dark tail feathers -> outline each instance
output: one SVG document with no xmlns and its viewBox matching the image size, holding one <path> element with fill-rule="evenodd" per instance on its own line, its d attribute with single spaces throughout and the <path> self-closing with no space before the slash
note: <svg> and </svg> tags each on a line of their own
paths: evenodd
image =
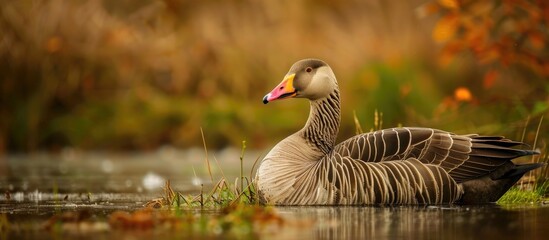
<svg viewBox="0 0 549 240">
<path fill-rule="evenodd" d="M 512 168 L 506 172 L 501 176 L 493 180 L 496 180 L 508 178 L 512 178 L 518 176 L 522 177 L 524 174 L 532 170 L 545 166 L 545 163 L 531 163 L 529 164 L 517 164 Z"/>
<path fill-rule="evenodd" d="M 460 200 L 456 203 L 465 204 L 475 204 L 495 202 L 526 173 L 540 167 L 545 166 L 545 163 L 533 163 L 516 165 L 509 161 L 490 174 L 483 177 L 463 182 L 462 185 L 464 193 Z"/>
</svg>

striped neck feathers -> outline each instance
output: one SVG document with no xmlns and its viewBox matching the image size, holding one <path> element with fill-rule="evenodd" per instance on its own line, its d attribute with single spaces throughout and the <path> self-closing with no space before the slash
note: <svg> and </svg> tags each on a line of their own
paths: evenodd
<svg viewBox="0 0 549 240">
<path fill-rule="evenodd" d="M 340 102 L 339 89 L 337 88 L 327 97 L 310 101 L 310 112 L 309 117 L 303 129 L 300 130 L 299 134 L 309 145 L 313 145 L 325 154 L 329 153 L 335 145 L 335 143 L 339 129 L 340 121 Z"/>
</svg>

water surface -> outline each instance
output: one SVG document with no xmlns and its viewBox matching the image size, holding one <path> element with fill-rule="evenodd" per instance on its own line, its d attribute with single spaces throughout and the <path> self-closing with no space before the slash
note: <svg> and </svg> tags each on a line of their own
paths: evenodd
<svg viewBox="0 0 549 240">
<path fill-rule="evenodd" d="M 231 149 L 210 154 L 210 172 L 204 160 L 206 156 L 202 150 L 182 151 L 170 148 L 164 148 L 154 152 L 127 154 L 97 153 L 87 153 L 68 150 L 58 154 L 11 155 L 0 159 L 0 214 L 11 224 L 8 232 L 0 217 L 1 239 L 70 238 L 102 239 L 169 238 L 212 238 L 199 232 L 179 229 L 143 231 L 122 231 L 109 229 L 108 220 L 109 214 L 119 210 L 131 212 L 142 208 L 149 200 L 161 197 L 164 181 L 169 179 L 176 191 L 187 193 L 197 193 L 203 184 L 205 190 L 224 175 L 229 180 L 237 178 L 240 170 L 239 150 Z M 549 204 L 511 206 L 501 206 L 493 204 L 477 206 L 334 207 L 276 207 L 276 211 L 284 220 L 284 224 L 266 227 L 259 226 L 252 232 L 241 235 L 212 235 L 227 238 L 295 239 L 477 239 L 481 238 L 500 239 L 544 239 L 549 225 Z M 64 231 L 45 230 L 44 226 L 50 217 L 64 212 L 85 213 L 98 224 L 89 226 L 80 226 Z M 249 175 L 249 171 L 254 160 L 260 156 L 260 152 L 248 152 L 244 161 L 245 175 Z M 207 211 L 189 210 L 192 215 L 211 214 L 220 214 L 219 210 Z M 211 170 L 213 182 L 210 177 Z"/>
</svg>

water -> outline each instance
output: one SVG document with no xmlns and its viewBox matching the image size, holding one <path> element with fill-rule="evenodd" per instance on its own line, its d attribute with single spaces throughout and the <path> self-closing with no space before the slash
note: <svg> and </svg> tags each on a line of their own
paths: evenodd
<svg viewBox="0 0 549 240">
<path fill-rule="evenodd" d="M 8 232 L 0 217 L 0 239 L 71 238 L 103 239 L 168 238 L 198 238 L 205 237 L 192 231 L 177 229 L 162 229 L 150 231 L 129 231 L 109 230 L 108 218 L 111 213 L 119 210 L 131 212 L 142 208 L 148 201 L 162 196 L 162 187 L 165 180 L 170 180 L 175 190 L 186 193 L 197 193 L 203 184 L 205 190 L 212 185 L 209 175 L 211 171 L 215 181 L 224 175 L 228 180 L 235 179 L 239 174 L 239 150 L 233 149 L 210 153 L 210 171 L 205 163 L 205 153 L 200 149 L 184 151 L 168 148 L 164 148 L 153 152 L 129 154 L 89 153 L 67 150 L 57 155 L 44 154 L 24 155 L 12 155 L 0 159 L 0 214 L 11 224 Z M 549 205 L 499 206 L 495 205 L 469 206 L 362 207 L 278 207 L 274 209 L 284 220 L 284 224 L 266 227 L 256 226 L 255 232 L 242 235 L 221 235 L 227 238 L 300 239 L 477 239 L 481 238 L 518 239 L 545 239 L 545 230 L 549 224 Z M 87 214 L 94 224 L 73 226 L 65 225 L 62 231 L 49 231 L 44 228 L 50 218 L 67 212 L 77 215 Z M 245 175 L 249 174 L 251 166 L 260 153 L 249 151 L 245 156 Z M 220 214 L 220 211 L 211 211 L 206 214 Z M 194 211 L 194 215 L 205 214 Z"/>
<path fill-rule="evenodd" d="M 527 206 L 506 208 L 495 205 L 487 205 L 484 206 L 422 207 L 297 207 L 279 209 L 282 215 L 288 217 L 294 217 L 298 219 L 314 219 L 314 224 L 311 230 L 302 231 L 296 230 L 295 234 L 308 238 L 323 239 L 459 239 L 544 239 L 549 225 L 549 206 Z"/>
</svg>

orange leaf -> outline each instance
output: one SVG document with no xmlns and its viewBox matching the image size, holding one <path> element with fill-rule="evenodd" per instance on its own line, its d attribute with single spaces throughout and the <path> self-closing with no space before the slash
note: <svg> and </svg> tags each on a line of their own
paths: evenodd
<svg viewBox="0 0 549 240">
<path fill-rule="evenodd" d="M 451 39 L 456 34 L 458 26 L 458 20 L 456 16 L 454 15 L 448 15 L 438 21 L 435 26 L 433 31 L 432 36 L 435 41 L 439 43 L 445 42 Z"/>
<path fill-rule="evenodd" d="M 538 49 L 538 50 L 543 48 L 545 44 L 543 37 L 539 32 L 533 32 L 528 35 L 528 38 L 533 47 L 533 48 Z"/>
<path fill-rule="evenodd" d="M 459 87 L 455 90 L 454 95 L 455 99 L 458 101 L 468 102 L 472 100 L 472 94 L 468 88 L 464 87 Z"/>
<path fill-rule="evenodd" d="M 483 84 L 484 88 L 488 89 L 492 87 L 494 84 L 499 74 L 496 70 L 491 70 L 486 73 L 485 74 L 483 80 Z"/>
<path fill-rule="evenodd" d="M 459 8 L 459 4 L 458 0 L 438 0 L 439 4 L 449 9 L 455 9 Z"/>
</svg>

